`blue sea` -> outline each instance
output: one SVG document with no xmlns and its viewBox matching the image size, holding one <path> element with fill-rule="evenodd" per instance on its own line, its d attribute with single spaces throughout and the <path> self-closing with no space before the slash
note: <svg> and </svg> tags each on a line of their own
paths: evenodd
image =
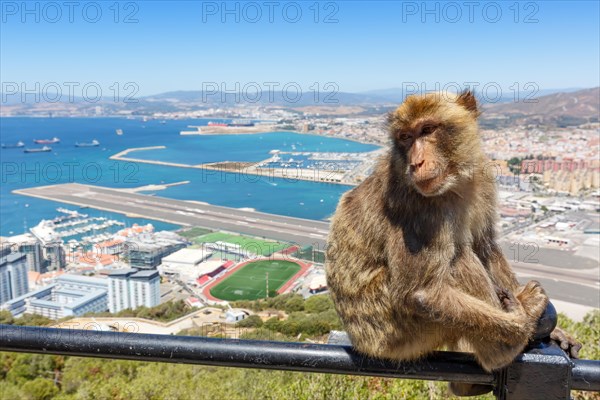
<svg viewBox="0 0 600 400">
<path fill-rule="evenodd" d="M 73 210 L 77 207 L 15 194 L 14 189 L 70 182 L 75 182 L 117 188 L 131 188 L 145 185 L 186 181 L 191 183 L 147 193 L 175 199 L 200 201 L 230 207 L 247 207 L 270 213 L 318 220 L 327 218 L 332 214 L 342 193 L 350 189 L 349 186 L 193 169 L 110 160 L 110 156 L 128 148 L 155 146 L 167 146 L 163 149 L 131 153 L 130 157 L 190 164 L 223 161 L 260 161 L 270 157 L 269 152 L 274 149 L 285 151 L 362 152 L 375 150 L 377 146 L 335 138 L 286 132 L 275 132 L 246 135 L 234 135 L 180 136 L 179 131 L 190 130 L 189 125 L 200 126 L 208 124 L 208 120 L 167 120 L 164 124 L 157 120 L 114 118 L 0 118 L 0 141 L 5 144 L 12 144 L 22 140 L 28 148 L 43 147 L 32 143 L 34 139 L 60 138 L 60 144 L 51 144 L 52 152 L 25 154 L 22 149 L 0 149 L 1 178 L 0 193 L 0 235 L 15 235 L 23 232 L 43 219 L 53 218 L 58 215 L 56 208 L 62 206 Z M 102 216 L 122 221 L 129 225 L 133 223 L 152 223 L 158 229 L 174 229 L 178 227 L 167 223 L 131 218 L 98 210 L 85 209 L 90 216 Z M 94 138 L 100 142 L 100 147 L 76 148 L 75 142 L 91 142 Z M 123 129 L 123 135 L 116 135 L 116 129 Z"/>
</svg>

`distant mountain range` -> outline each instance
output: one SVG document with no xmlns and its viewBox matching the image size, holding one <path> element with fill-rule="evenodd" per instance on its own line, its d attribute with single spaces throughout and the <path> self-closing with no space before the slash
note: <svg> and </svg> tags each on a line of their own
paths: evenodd
<svg viewBox="0 0 600 400">
<path fill-rule="evenodd" d="M 316 99 L 314 91 L 303 92 L 300 98 L 294 100 L 295 93 L 291 88 L 289 94 L 284 95 L 281 90 L 274 90 L 270 97 L 268 91 L 253 93 L 249 93 L 245 96 L 240 93 L 239 100 L 232 93 L 205 93 L 201 91 L 174 91 L 144 97 L 139 100 L 154 103 L 162 101 L 188 103 L 200 103 L 205 105 L 220 106 L 227 105 L 231 106 L 241 102 L 246 98 L 250 104 L 264 105 L 273 104 L 271 105 L 286 106 L 292 108 L 319 104 L 324 105 L 381 105 L 385 104 L 392 105 L 401 103 L 407 95 L 414 92 L 407 89 L 397 88 L 390 88 L 356 93 L 342 92 L 333 92 L 329 90 L 322 90 Z M 568 93 L 582 90 L 578 88 L 568 88 L 566 89 L 550 89 L 540 90 L 534 94 L 538 97 L 556 93 Z M 505 103 L 514 101 L 515 94 L 511 92 L 489 100 L 495 103 Z M 519 93 L 518 99 L 525 98 L 532 93 L 526 91 Z M 480 101 L 486 104 L 486 99 L 480 96 Z"/>
<path fill-rule="evenodd" d="M 415 91 L 408 85 L 406 89 L 399 88 L 395 88 L 372 90 L 359 93 L 365 95 L 378 97 L 378 98 L 397 103 L 402 102 L 407 94 L 411 94 Z M 491 85 L 488 90 L 493 98 L 487 99 L 483 96 L 478 96 L 480 102 L 485 103 L 489 102 L 498 103 L 504 103 L 514 101 L 515 96 L 514 92 L 506 88 L 501 89 L 502 92 L 497 97 L 493 87 Z M 581 88 L 564 88 L 562 89 L 542 89 L 538 90 L 534 93 L 531 91 L 522 91 L 518 93 L 518 98 L 525 98 L 532 94 L 537 97 L 543 96 L 555 93 L 566 93 L 573 92 L 583 89 Z M 476 87 L 475 92 L 481 94 L 480 91 Z"/>
<path fill-rule="evenodd" d="M 71 102 L 39 102 L 30 94 L 26 96 L 26 102 L 21 102 L 20 94 L 2 96 L 2 115 L 63 115 L 67 113 L 74 115 L 96 115 L 100 106 L 102 115 L 128 114 L 149 115 L 155 112 L 183 112 L 198 109 L 220 108 L 225 109 L 237 106 L 277 106 L 289 109 L 298 109 L 309 106 L 314 109 L 320 106 L 332 107 L 341 106 L 361 106 L 368 112 L 381 112 L 381 110 L 391 109 L 403 101 L 405 94 L 402 89 L 383 89 L 359 93 L 336 92 L 326 91 L 320 93 L 317 98 L 313 92 L 307 92 L 296 98 L 296 93 L 291 91 L 286 95 L 279 90 L 241 94 L 237 96 L 230 93 L 207 93 L 200 91 L 174 91 L 139 98 L 133 103 L 102 101 L 95 103 L 88 102 L 81 98 L 76 98 Z M 537 123 L 548 125 L 565 126 L 598 121 L 600 105 L 600 88 L 584 89 L 571 89 L 539 90 L 538 97 L 531 99 L 526 98 L 529 93 L 520 93 L 516 102 L 513 93 L 504 96 L 494 103 L 486 103 L 485 98 L 479 99 L 483 106 L 482 125 L 492 127 Z M 54 98 L 47 94 L 46 98 Z"/>
<path fill-rule="evenodd" d="M 488 104 L 483 106 L 482 123 L 494 126 L 504 126 L 530 124 L 539 124 L 553 126 L 568 126 L 577 125 L 589 122 L 599 122 L 600 114 L 600 87 L 567 93 L 563 92 L 546 95 L 527 101 L 523 99 L 517 102 L 511 102 L 500 104 Z"/>
<path fill-rule="evenodd" d="M 162 101 L 203 104 L 215 107 L 232 106 L 242 103 L 247 104 L 286 106 L 292 108 L 313 105 L 365 105 L 389 103 L 394 101 L 381 96 L 359 93 L 337 92 L 330 90 L 321 90 L 318 94 L 310 90 L 300 93 L 291 88 L 285 93 L 278 87 L 271 92 L 266 91 L 247 93 L 240 93 L 237 97 L 231 93 L 217 92 L 217 93 L 198 91 L 179 91 L 169 92 L 143 97 L 139 101 L 150 102 L 158 102 Z"/>
</svg>

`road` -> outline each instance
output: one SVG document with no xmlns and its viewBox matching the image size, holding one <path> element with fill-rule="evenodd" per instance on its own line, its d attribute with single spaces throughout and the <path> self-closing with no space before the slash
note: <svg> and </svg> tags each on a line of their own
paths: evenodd
<svg viewBox="0 0 600 400">
<path fill-rule="evenodd" d="M 539 264 L 534 264 L 518 262 L 513 262 L 511 264 L 518 277 L 519 281 L 523 284 L 532 279 L 538 280 L 542 285 L 550 298 L 590 307 L 600 308 L 600 273 L 598 268 L 594 268 L 586 270 L 574 270 L 567 268 L 562 268 Z"/>
<path fill-rule="evenodd" d="M 186 201 L 126 192 L 121 190 L 73 183 L 15 190 L 14 193 L 113 212 L 162 221 L 185 226 L 198 226 L 218 230 L 229 231 L 259 237 L 283 240 L 303 246 L 312 245 L 318 249 L 324 249 L 329 226 L 327 222 L 288 217 L 254 211 L 217 206 L 196 202 Z"/>
<path fill-rule="evenodd" d="M 318 249 L 324 249 L 329 226 L 327 222 L 288 217 L 265 213 L 210 205 L 204 203 L 178 200 L 127 192 L 120 190 L 72 183 L 16 190 L 15 193 L 81 206 L 85 206 L 118 213 L 137 216 L 187 226 L 198 226 L 216 230 L 222 230 L 254 236 L 288 241 L 302 246 L 311 245 Z M 595 262 L 590 259 L 552 252 L 545 253 L 544 249 L 540 249 L 535 263 L 524 263 L 520 258 L 514 259 L 509 253 L 505 253 L 506 258 L 510 261 L 520 280 L 538 279 L 547 289 L 550 296 L 557 299 L 586 306 L 599 307 L 600 286 L 599 279 L 600 270 Z"/>
</svg>

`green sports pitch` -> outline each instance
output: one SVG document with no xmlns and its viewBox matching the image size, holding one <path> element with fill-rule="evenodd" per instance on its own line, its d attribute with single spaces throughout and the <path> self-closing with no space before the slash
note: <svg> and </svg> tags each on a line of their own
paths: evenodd
<svg viewBox="0 0 600 400">
<path fill-rule="evenodd" d="M 299 265 L 293 262 L 280 260 L 262 260 L 249 263 L 242 267 L 210 290 L 211 295 L 219 299 L 230 301 L 241 300 L 253 300 L 267 297 L 266 294 L 266 276 L 268 272 L 269 286 L 269 297 L 276 296 L 276 291 L 301 269 Z"/>
<path fill-rule="evenodd" d="M 275 252 L 288 248 L 291 244 L 289 243 L 266 240 L 240 235 L 230 234 L 222 232 L 212 232 L 195 238 L 194 242 L 198 244 L 201 243 L 213 243 L 219 241 L 240 245 L 245 250 L 259 255 L 268 256 Z"/>
</svg>

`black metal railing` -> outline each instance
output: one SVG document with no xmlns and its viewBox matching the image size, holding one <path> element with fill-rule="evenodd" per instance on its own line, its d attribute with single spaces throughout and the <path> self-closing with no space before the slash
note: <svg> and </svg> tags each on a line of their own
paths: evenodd
<svg viewBox="0 0 600 400">
<path fill-rule="evenodd" d="M 437 352 L 419 362 L 396 362 L 369 358 L 355 352 L 350 346 L 226 339 L 183 336 L 125 333 L 4 325 L 0 325 L 0 351 L 5 351 L 164 362 L 211 365 L 215 366 L 272 369 L 293 371 L 375 376 L 394 378 L 460 382 L 490 385 L 498 399 L 521 399 L 536 400 L 569 399 L 570 389 L 600 391 L 600 361 L 580 360 L 570 360 L 562 350 L 555 345 L 540 342 L 521 355 L 507 368 L 492 374 L 481 369 L 469 354 L 450 352 Z"/>
</svg>

